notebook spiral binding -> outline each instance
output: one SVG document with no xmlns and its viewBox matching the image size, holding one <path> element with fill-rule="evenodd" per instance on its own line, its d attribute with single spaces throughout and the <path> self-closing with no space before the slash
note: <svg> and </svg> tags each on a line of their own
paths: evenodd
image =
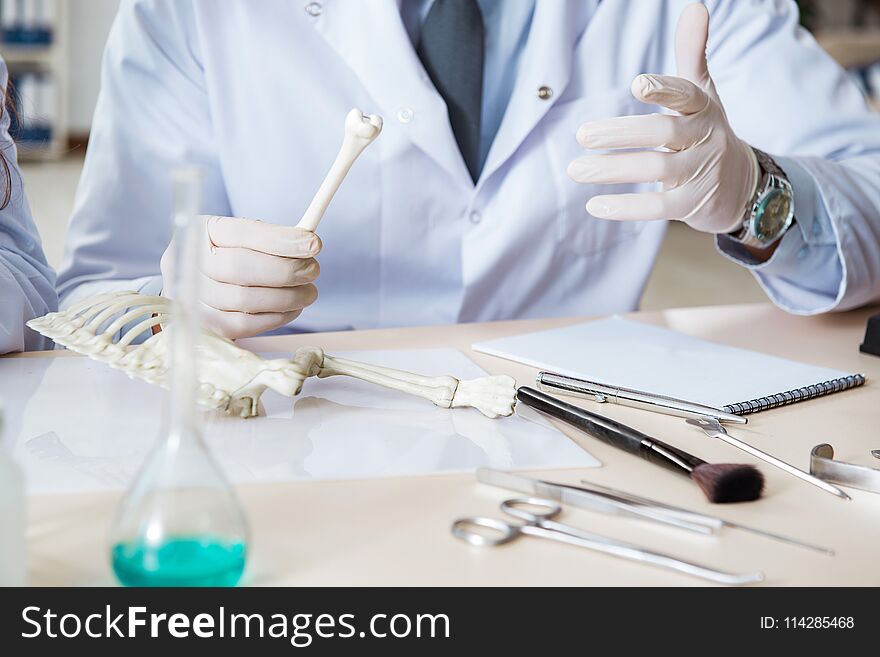
<svg viewBox="0 0 880 657">
<path fill-rule="evenodd" d="M 722 407 L 726 412 L 738 415 L 745 415 L 795 403 L 853 388 L 863 385 L 866 380 L 861 373 L 840 378 L 755 399 Z"/>
</svg>

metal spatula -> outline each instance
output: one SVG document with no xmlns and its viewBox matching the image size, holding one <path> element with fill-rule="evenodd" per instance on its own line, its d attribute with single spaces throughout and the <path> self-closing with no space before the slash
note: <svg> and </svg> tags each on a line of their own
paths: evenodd
<svg viewBox="0 0 880 657">
<path fill-rule="evenodd" d="M 707 436 L 719 439 L 785 471 L 790 474 L 841 498 L 849 500 L 850 496 L 840 489 L 763 451 L 756 448 L 728 434 L 725 428 L 715 418 L 706 417 L 702 418 L 690 418 L 686 420 L 688 424 L 701 428 Z"/>
</svg>

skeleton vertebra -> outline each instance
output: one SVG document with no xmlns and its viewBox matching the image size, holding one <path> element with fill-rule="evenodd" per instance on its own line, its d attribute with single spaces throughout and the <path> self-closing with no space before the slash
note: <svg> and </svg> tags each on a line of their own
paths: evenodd
<svg viewBox="0 0 880 657">
<path fill-rule="evenodd" d="M 451 376 L 430 377 L 330 356 L 317 347 L 303 347 L 297 350 L 292 359 L 266 359 L 210 332 L 203 332 L 197 348 L 199 380 L 199 402 L 208 407 L 222 409 L 228 414 L 249 417 L 258 415 L 260 395 L 268 388 L 290 397 L 299 394 L 306 378 L 346 375 L 385 387 L 422 397 L 443 408 L 474 407 L 489 418 L 511 415 L 515 401 L 515 381 L 509 376 L 499 375 L 461 381 Z M 168 365 L 169 330 L 173 331 L 173 303 L 162 297 L 141 295 L 134 292 L 112 292 L 89 298 L 64 311 L 54 312 L 28 322 L 28 326 L 67 348 L 124 371 L 129 375 L 165 387 L 169 385 Z M 132 345 L 133 339 L 159 325 L 164 329 L 137 345 Z"/>
</svg>

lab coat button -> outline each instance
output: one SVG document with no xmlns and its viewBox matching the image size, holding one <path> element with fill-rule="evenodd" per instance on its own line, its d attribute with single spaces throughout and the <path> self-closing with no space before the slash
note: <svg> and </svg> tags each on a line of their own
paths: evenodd
<svg viewBox="0 0 880 657">
<path fill-rule="evenodd" d="M 542 100 L 548 100 L 552 97 L 553 93 L 552 87 L 544 86 L 540 86 L 537 92 L 538 98 Z"/>
<path fill-rule="evenodd" d="M 398 111 L 397 116 L 399 122 L 404 123 L 408 123 L 412 120 L 414 116 L 414 112 L 409 108 L 403 108 Z"/>
<path fill-rule="evenodd" d="M 309 2 L 305 7 L 305 11 L 312 17 L 317 17 L 321 15 L 323 8 L 320 2 Z"/>
<path fill-rule="evenodd" d="M 482 221 L 482 216 L 480 212 L 476 211 L 472 211 L 469 216 L 469 219 L 472 224 L 478 224 Z"/>
</svg>

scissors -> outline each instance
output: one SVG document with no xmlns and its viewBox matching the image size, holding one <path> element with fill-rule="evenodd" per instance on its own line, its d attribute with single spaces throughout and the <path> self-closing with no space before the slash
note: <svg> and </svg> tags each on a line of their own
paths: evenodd
<svg viewBox="0 0 880 657">
<path fill-rule="evenodd" d="M 763 581 L 764 575 L 759 571 L 738 574 L 720 571 L 681 560 L 671 556 L 646 550 L 638 546 L 581 530 L 553 520 L 561 513 L 561 506 L 553 501 L 530 497 L 507 499 L 499 506 L 505 514 L 523 520 L 525 524 L 512 524 L 505 521 L 486 517 L 469 517 L 456 520 L 452 526 L 452 535 L 474 546 L 500 546 L 525 535 L 553 540 L 635 561 L 662 567 L 721 584 L 736 585 L 748 584 Z M 496 532 L 496 537 L 484 531 Z"/>
</svg>

